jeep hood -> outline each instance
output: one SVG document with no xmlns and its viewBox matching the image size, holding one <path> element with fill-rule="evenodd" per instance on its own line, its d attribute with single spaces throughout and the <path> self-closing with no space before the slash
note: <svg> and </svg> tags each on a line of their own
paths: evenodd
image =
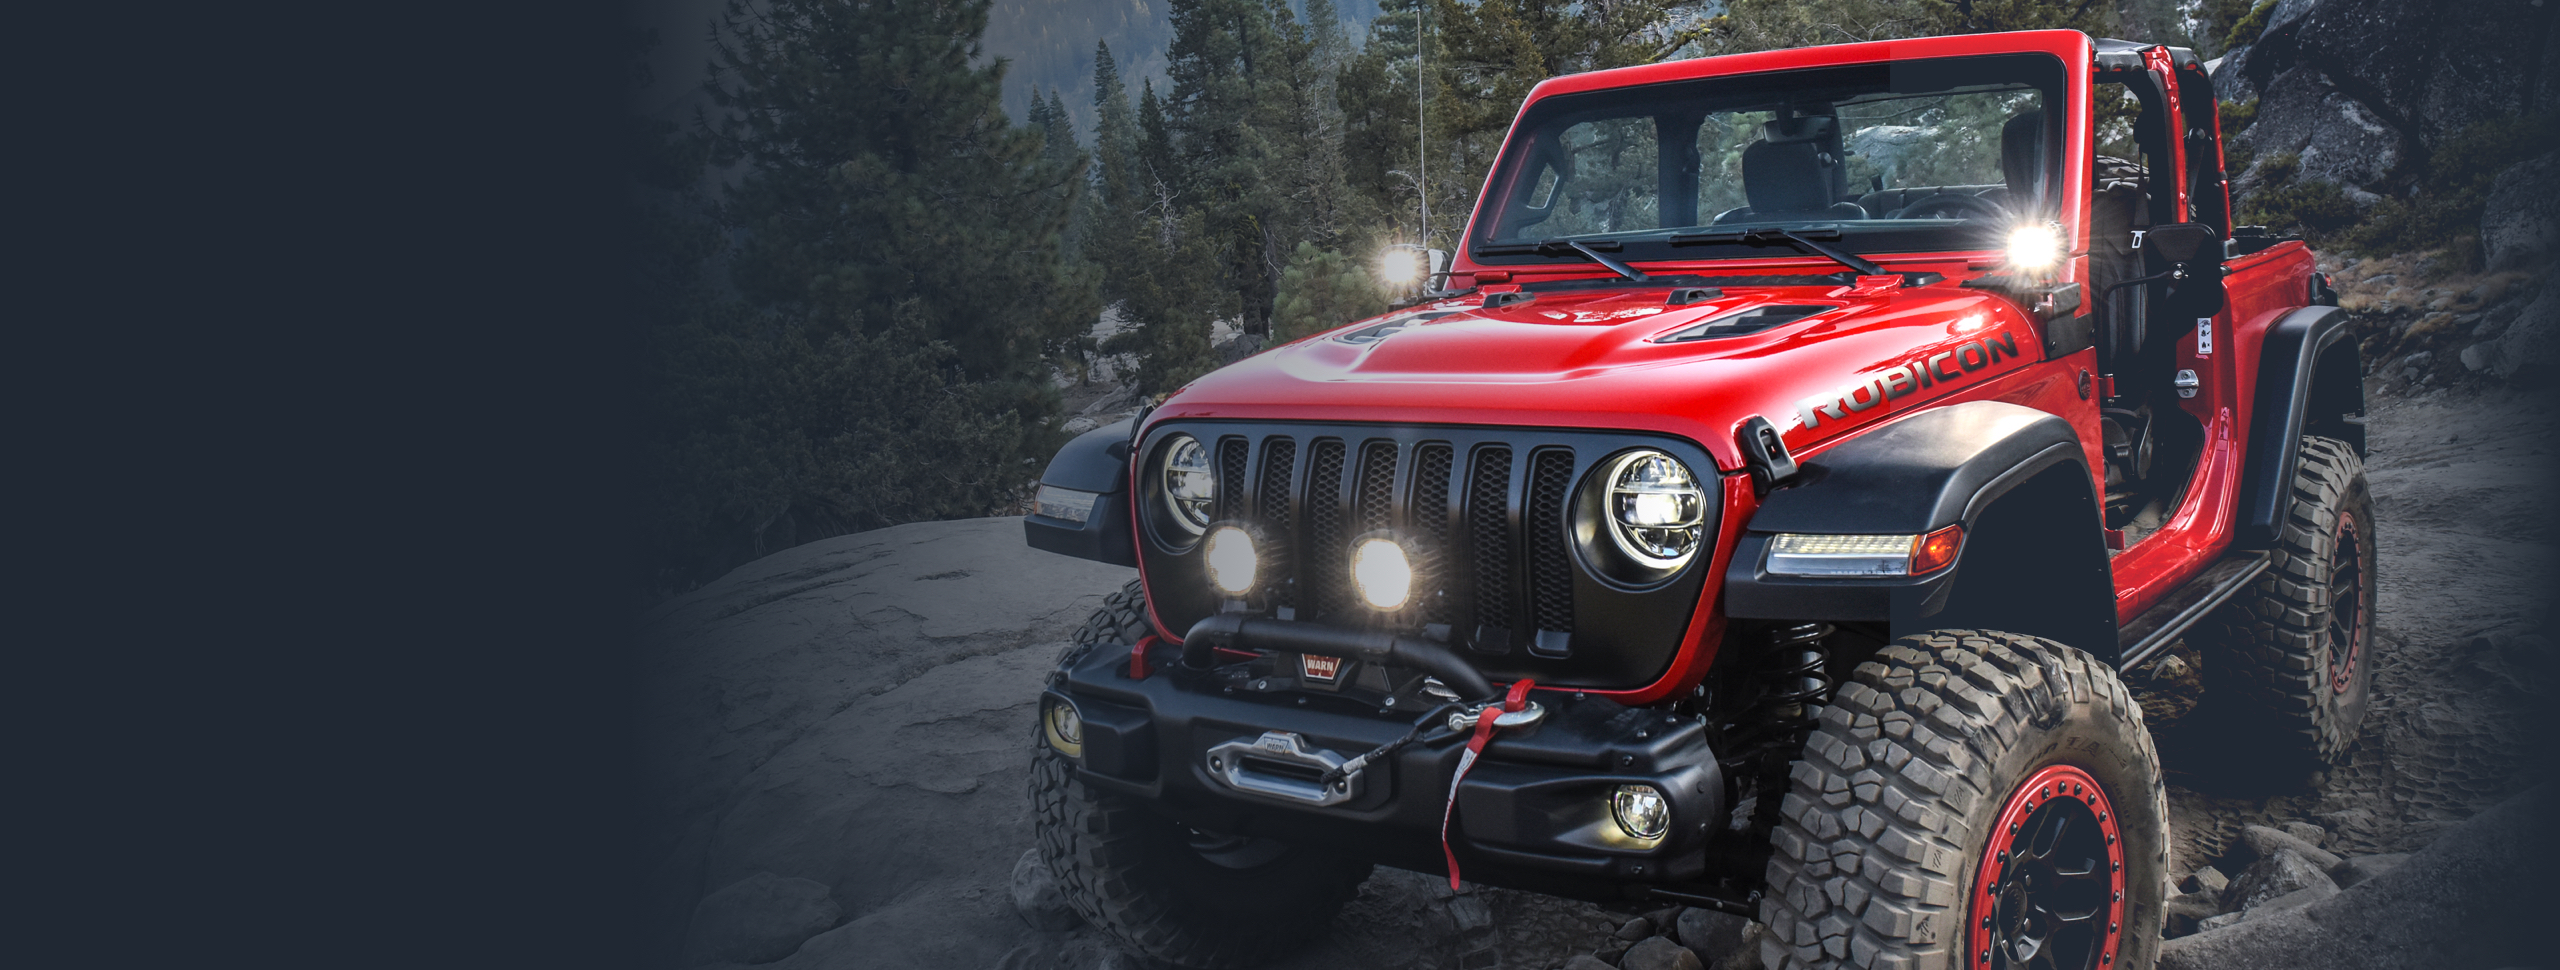
<svg viewBox="0 0 2560 970">
<path fill-rule="evenodd" d="M 1922 401 L 1962 392 L 2041 354 L 2034 327 L 2008 300 L 1949 282 L 1905 288 L 1895 284 L 1725 288 L 1721 295 L 1685 305 L 1669 305 L 1670 285 L 1534 293 L 1527 301 L 1487 308 L 1484 296 L 1426 304 L 1285 344 L 1205 376 L 1170 396 L 1149 422 L 1201 417 L 1405 424 L 1484 424 L 1652 431 L 1688 438 L 1707 448 L 1727 471 L 1740 466 L 1733 433 L 1751 415 L 1767 417 L 1799 451 Z M 1889 408 L 1880 382 L 1866 408 L 1840 408 L 1839 419 L 1814 412 L 1816 427 L 1806 428 L 1800 405 L 1899 368 L 1928 366 L 1929 359 L 1986 339 L 2011 341 L 2024 358 L 1992 356 L 1979 375 L 1950 355 L 1937 365 L 1968 380 L 1939 380 L 1896 390 Z M 1768 327 L 1765 319 L 1804 314 Z"/>
</svg>

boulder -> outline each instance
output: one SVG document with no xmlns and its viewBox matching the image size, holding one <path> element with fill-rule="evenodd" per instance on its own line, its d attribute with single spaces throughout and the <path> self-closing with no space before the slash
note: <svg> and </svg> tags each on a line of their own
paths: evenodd
<svg viewBox="0 0 2560 970">
<path fill-rule="evenodd" d="M 1701 908 L 1691 908 L 1681 913 L 1676 926 L 1676 939 L 1706 961 L 1720 966 L 1731 960 L 1732 955 L 1744 949 L 1744 938 L 1752 922 L 1740 916 Z"/>
<path fill-rule="evenodd" d="M 2385 853 L 2376 855 L 2348 858 L 2329 870 L 2330 878 L 2342 889 L 2350 888 L 2390 871 L 2408 860 L 2410 853 Z"/>
<path fill-rule="evenodd" d="M 1011 879 L 1011 897 L 1018 915 L 1032 928 L 1044 931 L 1064 931 L 1076 927 L 1079 918 L 1063 895 L 1049 867 L 1036 848 L 1025 850 L 1014 868 Z"/>
<path fill-rule="evenodd" d="M 844 915 L 827 886 L 811 880 L 778 876 L 770 872 L 759 872 L 705 896 L 696 907 L 689 926 L 685 953 L 687 965 L 721 962 L 769 963 L 790 955 L 807 940 L 835 926 Z"/>
<path fill-rule="evenodd" d="M 2254 150 L 2262 163 L 2276 153 L 2290 153 L 2300 160 L 2291 181 L 2325 181 L 2361 188 L 2381 183 L 2402 158 L 2402 134 L 2371 107 L 2343 90 L 2319 69 L 2305 64 L 2270 80 L 2260 100 L 2256 121 L 2233 140 Z M 2258 175 L 2260 165 L 2241 175 L 2234 191 L 2244 194 L 2265 188 Z"/>
<path fill-rule="evenodd" d="M 2165 918 L 2164 937 L 2173 938 L 2189 935 L 2197 931 L 2201 922 L 2221 914 L 2222 908 L 2216 893 L 2190 892 L 2172 895 L 2164 903 Z"/>
<path fill-rule="evenodd" d="M 2346 91 L 2380 121 L 2431 151 L 2468 124 L 2515 115 L 2541 102 L 2535 88 L 2552 86 L 2525 65 L 2550 62 L 2553 18 L 2560 6 L 2538 0 L 2467 0 L 2459 17 L 2431 0 L 2287 0 L 2271 12 L 2266 29 L 2236 66 L 2226 58 L 2225 72 L 2238 67 L 2253 85 L 2268 86 L 2277 76 L 2304 66 L 2314 67 L 2337 88 Z M 2265 124 L 2269 107 L 2262 103 L 2258 123 Z"/>
<path fill-rule="evenodd" d="M 2328 833 L 2323 827 L 2311 823 L 2300 821 L 2288 821 L 2281 826 L 2282 831 L 2313 846 L 2321 846 L 2327 839 Z"/>
<path fill-rule="evenodd" d="M 1646 917 L 1639 916 L 1628 921 L 1615 932 L 1616 938 L 1631 942 L 1643 940 L 1654 935 L 1652 921 Z"/>
<path fill-rule="evenodd" d="M 2324 870 L 2339 863 L 2339 857 L 2319 847 L 2311 841 L 2291 832 L 2258 825 L 2248 825 L 2242 827 L 2241 836 L 2242 844 L 2261 857 L 2287 850 L 2300 854 L 2314 865 Z"/>
<path fill-rule="evenodd" d="M 2482 252 L 2489 272 L 2523 269 L 2547 259 L 2560 249 L 2560 152 L 2554 152 L 2511 166 L 2497 176 L 2487 200 L 2481 227 Z"/>
<path fill-rule="evenodd" d="M 2543 368 L 2560 361 L 2560 287 L 2544 287 L 2541 293 L 2521 310 L 2496 340 L 2496 347 L 2488 367 L 2502 378 L 2510 378 L 2529 368 Z"/>
<path fill-rule="evenodd" d="M 2250 864 L 2221 896 L 2225 910 L 2249 910 L 2277 897 L 2309 889 L 2317 889 L 2333 895 L 2338 889 L 2325 873 L 2326 865 L 2290 848 L 2278 848 Z M 2328 864 L 2334 864 L 2335 856 L 2330 856 Z"/>
<path fill-rule="evenodd" d="M 2217 896 L 2226 889 L 2230 882 L 2229 878 L 2214 867 L 2204 866 L 2194 871 L 2179 887 L 2184 893 Z"/>
<path fill-rule="evenodd" d="M 1635 943 L 1619 961 L 1620 970 L 1704 970 L 1703 961 L 1694 953 L 1667 937 L 1654 936 Z"/>
</svg>

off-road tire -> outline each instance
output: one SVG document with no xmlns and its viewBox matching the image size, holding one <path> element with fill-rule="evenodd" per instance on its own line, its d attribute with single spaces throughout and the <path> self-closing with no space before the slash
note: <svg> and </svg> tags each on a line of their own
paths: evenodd
<svg viewBox="0 0 2560 970">
<path fill-rule="evenodd" d="M 1237 970 L 1266 963 L 1318 938 L 1371 872 L 1372 865 L 1294 845 L 1280 850 L 1276 858 L 1240 869 L 1212 862 L 1194 847 L 1201 834 L 1151 810 L 1138 799 L 1092 787 L 1075 778 L 1072 763 L 1036 739 L 1030 786 L 1039 850 L 1069 903 L 1081 917 L 1151 965 L 1217 970 Z M 1129 643 L 1149 632 L 1141 586 L 1134 581 L 1108 598 L 1079 631 L 1064 663 L 1099 642 Z"/>
<path fill-rule="evenodd" d="M 2103 787 L 2122 846 L 2123 897 L 2116 955 L 2101 970 L 2147 970 L 2154 964 L 2162 921 L 2168 841 L 2165 787 L 2138 705 L 2110 668 L 2080 650 L 2037 637 L 1987 631 L 1947 630 L 1900 638 L 1857 667 L 1823 710 L 1791 777 L 1767 872 L 1762 959 L 1768 970 L 1854 967 L 1967 970 L 1988 965 L 1971 951 L 1971 898 L 2003 808 L 2029 777 L 2059 765 L 2079 769 Z"/>
<path fill-rule="evenodd" d="M 1103 603 L 1077 631 L 1058 659 L 1058 665 L 1062 667 L 1074 665 L 1097 643 L 1132 644 L 1154 631 L 1147 612 L 1142 580 L 1132 579 L 1119 590 L 1107 596 Z"/>
<path fill-rule="evenodd" d="M 2225 719 L 2226 733 L 2246 745 L 2252 762 L 2309 770 L 2343 761 L 2357 738 L 2369 700 L 2376 642 L 2372 632 L 2376 561 L 2373 505 L 2361 460 L 2347 443 L 2329 438 L 2305 436 L 2268 568 L 2245 590 L 2199 625 L 2206 673 L 2204 705 Z M 2332 592 L 2341 581 L 2360 591 L 2360 602 L 2340 603 Z M 2353 620 L 2338 612 L 2341 606 L 2353 612 Z"/>
</svg>

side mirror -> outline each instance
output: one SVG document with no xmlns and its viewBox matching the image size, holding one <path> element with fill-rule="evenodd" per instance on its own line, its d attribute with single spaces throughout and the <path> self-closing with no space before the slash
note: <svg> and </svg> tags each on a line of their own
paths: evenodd
<svg viewBox="0 0 2560 970">
<path fill-rule="evenodd" d="M 1460 291 L 1447 288 L 1449 280 L 1449 269 L 1452 263 L 1451 251 L 1439 249 L 1428 249 L 1426 253 L 1428 269 L 1424 284 L 1425 296 L 1429 298 L 1438 298 L 1453 295 Z"/>
<path fill-rule="evenodd" d="M 2153 227 L 2142 238 L 2147 264 L 2163 287 L 2162 308 L 2177 317 L 2189 319 L 2212 316 L 2224 307 L 2226 295 L 2222 270 L 2223 250 L 2221 236 L 2212 226 L 2194 221 Z"/>
</svg>

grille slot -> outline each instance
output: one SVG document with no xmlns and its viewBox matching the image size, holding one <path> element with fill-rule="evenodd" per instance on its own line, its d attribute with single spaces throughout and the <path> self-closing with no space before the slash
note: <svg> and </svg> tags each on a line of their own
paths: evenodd
<svg viewBox="0 0 2560 970">
<path fill-rule="evenodd" d="M 1475 452 L 1466 506 L 1474 569 L 1474 612 L 1476 629 L 1470 643 L 1480 652 L 1507 653 L 1514 606 L 1512 564 L 1518 560 L 1509 525 L 1509 499 L 1512 453 L 1508 447 L 1485 447 Z"/>
<path fill-rule="evenodd" d="M 1532 454 L 1524 522 L 1530 551 L 1531 608 L 1539 635 L 1531 647 L 1533 653 L 1548 656 L 1563 656 L 1570 652 L 1564 636 L 1573 632 L 1573 580 L 1563 521 L 1564 507 L 1573 472 L 1573 453 L 1564 449 L 1542 449 Z"/>
<path fill-rule="evenodd" d="M 1427 443 L 1415 450 L 1410 499 L 1406 505 L 1408 528 L 1422 546 L 1432 565 L 1431 574 L 1438 577 L 1437 585 L 1451 594 L 1459 594 L 1463 588 L 1464 576 L 1442 574 L 1441 569 L 1454 567 L 1456 560 L 1448 554 L 1448 513 L 1453 459 L 1451 446 L 1440 443 Z M 1450 604 L 1433 590 L 1422 606 L 1427 623 L 1449 623 Z"/>
<path fill-rule="evenodd" d="M 1229 436 L 1219 441 L 1217 456 L 1217 488 L 1214 519 L 1236 519 L 1243 509 L 1244 490 L 1249 444 L 1245 438 Z"/>
<path fill-rule="evenodd" d="M 1393 441 L 1373 441 L 1363 447 L 1358 502 L 1358 526 L 1363 533 L 1390 527 L 1393 508 L 1394 471 L 1398 448 Z"/>
<path fill-rule="evenodd" d="M 1304 514 L 1307 520 L 1306 554 L 1300 558 L 1315 612 L 1321 616 L 1349 606 L 1344 545 L 1349 536 L 1344 535 L 1340 496 L 1346 456 L 1344 442 L 1328 438 L 1313 445 Z"/>
<path fill-rule="evenodd" d="M 1294 537 L 1292 531 L 1291 485 L 1297 449 L 1296 440 L 1275 435 L 1265 446 L 1260 485 L 1257 493 L 1258 519 L 1263 526 L 1263 533 L 1271 547 L 1265 555 L 1272 577 L 1293 576 L 1295 554 L 1291 546 Z M 1277 586 L 1282 605 L 1296 606 L 1295 584 L 1283 582 Z"/>
</svg>

